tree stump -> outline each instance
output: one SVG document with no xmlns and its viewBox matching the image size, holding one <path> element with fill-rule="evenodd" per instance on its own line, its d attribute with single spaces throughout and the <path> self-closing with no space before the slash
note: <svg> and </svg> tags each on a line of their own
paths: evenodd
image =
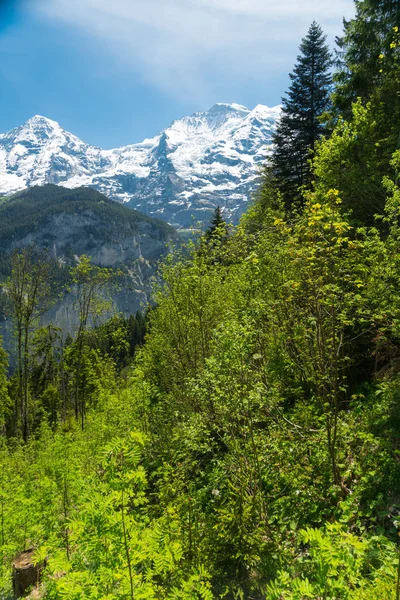
<svg viewBox="0 0 400 600">
<path fill-rule="evenodd" d="M 15 600 L 27 594 L 29 590 L 33 585 L 37 585 L 39 582 L 41 570 L 44 568 L 45 564 L 40 564 L 34 565 L 32 558 L 35 550 L 31 548 L 20 553 L 13 561 L 13 582 L 14 598 Z"/>
</svg>

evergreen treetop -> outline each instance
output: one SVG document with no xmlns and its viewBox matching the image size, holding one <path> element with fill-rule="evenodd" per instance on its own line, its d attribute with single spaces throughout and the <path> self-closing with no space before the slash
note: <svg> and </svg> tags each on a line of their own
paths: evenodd
<svg viewBox="0 0 400 600">
<path fill-rule="evenodd" d="M 274 150 L 271 162 L 271 169 L 279 190 L 283 193 L 286 204 L 290 206 L 295 200 L 299 199 L 299 188 L 310 183 L 310 167 L 308 161 L 310 153 L 314 151 L 316 141 L 320 138 L 324 130 L 324 126 L 320 119 L 321 115 L 329 108 L 330 102 L 329 97 L 332 79 L 329 70 L 332 64 L 329 49 L 325 42 L 326 38 L 321 28 L 317 23 L 313 21 L 306 36 L 302 41 L 300 47 L 300 53 L 293 71 L 290 75 L 291 83 L 286 97 L 282 98 L 282 115 L 273 138 Z"/>
<path fill-rule="evenodd" d="M 222 210 L 218 205 L 214 211 L 208 228 L 205 233 L 205 237 L 207 241 L 210 241 L 217 233 L 221 233 L 226 236 L 227 232 L 227 224 L 223 216 Z"/>
</svg>

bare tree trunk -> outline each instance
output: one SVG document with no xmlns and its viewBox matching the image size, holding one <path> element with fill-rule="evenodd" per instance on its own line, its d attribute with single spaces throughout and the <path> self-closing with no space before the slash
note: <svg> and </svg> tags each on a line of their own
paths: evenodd
<svg viewBox="0 0 400 600">
<path fill-rule="evenodd" d="M 23 438 L 25 442 L 28 440 L 29 434 L 28 411 L 28 361 L 29 339 L 29 333 L 28 326 L 25 326 L 24 334 L 23 365 L 23 405 L 22 426 Z"/>
<path fill-rule="evenodd" d="M 18 323 L 18 338 L 17 342 L 18 346 L 18 398 L 15 402 L 15 434 L 17 437 L 18 431 L 18 413 L 20 413 L 21 420 L 22 422 L 23 408 L 23 375 L 22 352 L 22 330 L 20 325 Z M 19 403 L 19 409 L 18 406 L 18 401 Z"/>
</svg>

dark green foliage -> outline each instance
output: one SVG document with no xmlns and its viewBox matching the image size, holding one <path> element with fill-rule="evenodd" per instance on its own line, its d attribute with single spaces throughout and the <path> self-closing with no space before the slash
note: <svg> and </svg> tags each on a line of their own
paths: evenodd
<svg viewBox="0 0 400 600">
<path fill-rule="evenodd" d="M 314 151 L 316 142 L 324 132 L 324 126 L 320 118 L 330 106 L 329 99 L 331 84 L 331 76 L 329 70 L 331 66 L 331 58 L 328 47 L 325 42 L 326 37 L 317 23 L 313 22 L 306 36 L 302 41 L 299 55 L 293 71 L 290 75 L 291 83 L 287 96 L 282 99 L 282 114 L 273 138 L 274 148 L 270 164 L 271 173 L 276 183 L 276 187 L 282 192 L 286 206 L 290 207 L 293 203 L 301 198 L 300 187 L 310 185 L 311 179 L 311 173 L 309 161 Z"/>
<path fill-rule="evenodd" d="M 228 225 L 224 219 L 221 208 L 218 206 L 214 211 L 210 224 L 201 238 L 198 245 L 198 252 L 203 255 L 204 259 L 207 261 L 207 257 L 215 263 L 217 261 L 221 262 L 227 258 L 227 255 L 225 251 L 229 242 L 229 229 Z"/>
<path fill-rule="evenodd" d="M 218 206 L 214 211 L 213 216 L 210 222 L 210 224 L 206 231 L 204 235 L 206 241 L 210 241 L 217 232 L 221 234 L 221 233 L 226 235 L 227 231 L 227 225 L 225 220 L 224 220 L 221 208 Z"/>
<path fill-rule="evenodd" d="M 336 88 L 334 96 L 336 107 L 349 118 L 351 114 L 351 104 L 360 98 L 364 101 L 370 100 L 373 95 L 381 94 L 385 80 L 392 78 L 394 73 L 383 68 L 382 59 L 389 60 L 391 68 L 395 67 L 396 48 L 392 46 L 394 39 L 395 28 L 400 26 L 400 8 L 397 0 L 359 0 L 355 2 L 356 8 L 356 14 L 354 18 L 348 21 L 344 21 L 344 34 L 336 40 L 339 46 L 338 59 L 338 69 L 335 75 Z M 389 104 L 392 111 L 390 120 L 393 124 L 399 100 L 394 88 L 392 96 L 385 98 L 382 94 L 381 99 Z"/>
<path fill-rule="evenodd" d="M 87 343 L 89 347 L 100 351 L 103 356 L 109 356 L 113 361 L 119 371 L 130 364 L 137 348 L 143 345 L 147 327 L 146 322 L 146 317 L 138 310 L 135 315 L 131 315 L 127 317 L 116 315 L 112 317 L 100 326 L 90 330 L 87 336 Z"/>
</svg>

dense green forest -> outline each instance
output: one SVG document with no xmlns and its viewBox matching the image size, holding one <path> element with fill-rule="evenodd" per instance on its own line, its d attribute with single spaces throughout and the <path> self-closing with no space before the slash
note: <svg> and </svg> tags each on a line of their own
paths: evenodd
<svg viewBox="0 0 400 600">
<path fill-rule="evenodd" d="M 28 251 L 14 254 L 10 274 L 3 287 L 13 312 L 19 368 L 8 374 L 6 353 L 0 353 L 0 544 L 1 550 L 0 597 L 12 598 L 11 564 L 20 551 L 33 547 L 35 563 L 45 565 L 35 598 L 62 599 L 301 600 L 400 600 L 400 7 L 395 0 L 358 0 L 355 18 L 346 23 L 336 57 L 329 56 L 321 29 L 314 23 L 302 42 L 276 137 L 276 148 L 250 209 L 235 229 L 227 226 L 219 209 L 202 239 L 168 255 L 161 266 L 162 281 L 154 291 L 154 307 L 129 319 L 116 316 L 96 328 L 89 317 L 104 310 L 103 292 L 114 276 L 83 257 L 70 273 L 78 292 L 79 327 L 75 336 L 62 341 L 57 325 L 40 328 L 37 323 L 48 296 L 46 263 L 32 259 Z M 326 90 L 317 107 L 314 101 L 322 80 Z M 289 152 L 283 133 L 295 141 L 295 152 Z"/>
</svg>

